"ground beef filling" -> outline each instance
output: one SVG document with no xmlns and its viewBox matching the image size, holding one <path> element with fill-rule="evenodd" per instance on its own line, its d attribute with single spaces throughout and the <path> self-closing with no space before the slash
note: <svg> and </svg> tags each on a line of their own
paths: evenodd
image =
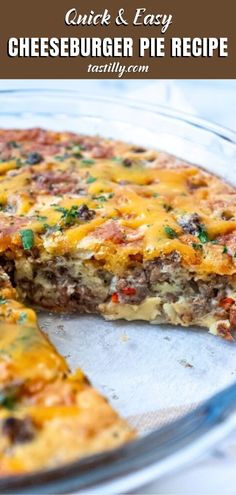
<svg viewBox="0 0 236 495">
<path fill-rule="evenodd" d="M 165 309 L 166 304 L 184 303 L 181 317 L 183 324 L 193 324 L 210 314 L 214 314 L 217 319 L 230 321 L 231 328 L 236 328 L 236 311 L 234 300 L 227 296 L 232 291 L 231 278 L 226 276 L 212 275 L 204 279 L 199 279 L 194 272 L 190 272 L 182 266 L 180 256 L 176 251 L 168 255 L 143 263 L 132 263 L 123 277 L 117 277 L 92 261 L 84 261 L 63 257 L 57 257 L 46 262 L 40 261 L 38 257 L 29 259 L 22 264 L 17 261 L 15 280 L 22 298 L 40 307 L 56 311 L 86 313 L 100 313 L 99 305 L 110 301 L 119 304 L 139 305 L 148 298 L 159 297 L 163 311 L 163 320 L 169 321 Z"/>
<path fill-rule="evenodd" d="M 10 444 L 26 443 L 32 440 L 35 436 L 36 428 L 32 421 L 30 417 L 28 417 L 21 419 L 11 416 L 4 419 L 1 426 L 2 434 L 8 438 Z"/>
</svg>

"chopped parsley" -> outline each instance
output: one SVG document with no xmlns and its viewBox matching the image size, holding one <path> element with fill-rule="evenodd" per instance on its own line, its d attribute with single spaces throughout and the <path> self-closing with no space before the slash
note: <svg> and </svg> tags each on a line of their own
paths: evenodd
<svg viewBox="0 0 236 495">
<path fill-rule="evenodd" d="M 160 194 L 156 192 L 155 192 L 151 195 L 155 198 L 160 197 Z"/>
<path fill-rule="evenodd" d="M 20 230 L 20 234 L 22 245 L 24 249 L 24 250 L 28 250 L 32 248 L 34 245 L 34 232 L 30 229 Z"/>
<path fill-rule="evenodd" d="M 14 396 L 9 393 L 7 394 L 6 392 L 2 391 L 0 391 L 0 406 L 5 407 L 5 408 L 10 410 L 14 409 L 16 400 Z"/>
<path fill-rule="evenodd" d="M 48 217 L 46 216 L 36 215 L 36 219 L 39 221 L 44 221 L 48 219 Z"/>
<path fill-rule="evenodd" d="M 16 161 L 16 168 L 21 168 L 24 164 L 24 162 L 19 158 L 17 158 Z"/>
<path fill-rule="evenodd" d="M 22 325 L 23 324 L 24 324 L 27 318 L 27 313 L 23 312 L 22 311 L 18 319 L 18 323 Z"/>
<path fill-rule="evenodd" d="M 72 155 L 76 158 L 81 158 L 82 156 L 81 150 L 82 152 L 82 150 L 80 145 L 74 145 L 71 149 Z"/>
<path fill-rule="evenodd" d="M 55 157 L 54 155 L 54 159 L 57 161 L 62 162 L 69 156 L 65 155 L 57 155 Z"/>
<path fill-rule="evenodd" d="M 192 247 L 196 250 L 202 250 L 203 248 L 202 244 L 193 242 L 192 245 Z"/>
<path fill-rule="evenodd" d="M 177 232 L 172 228 L 168 226 L 165 226 L 164 229 L 164 231 L 169 238 L 172 239 L 177 238 L 178 236 Z"/>
<path fill-rule="evenodd" d="M 95 160 L 91 159 L 82 159 L 81 162 L 81 164 L 86 166 L 90 166 L 94 164 L 95 164 Z"/>
<path fill-rule="evenodd" d="M 72 205 L 71 208 L 66 211 L 63 215 L 64 220 L 66 225 L 68 225 L 73 224 L 75 220 L 78 216 L 78 206 L 76 205 Z"/>
<path fill-rule="evenodd" d="M 67 208 L 61 206 L 53 205 L 54 204 L 50 205 L 55 207 L 55 211 L 65 214 L 68 210 Z"/>
<path fill-rule="evenodd" d="M 227 254 L 228 252 L 228 250 L 226 245 L 224 245 L 222 252 L 222 254 Z"/>
<path fill-rule="evenodd" d="M 89 176 L 86 181 L 87 185 L 88 184 L 95 182 L 97 179 L 95 177 L 91 176 Z"/>
<path fill-rule="evenodd" d="M 96 199 L 98 201 L 102 202 L 106 202 L 107 200 L 112 198 L 114 195 L 114 193 L 109 193 L 106 197 L 105 195 L 95 196 L 94 199 Z"/>
<path fill-rule="evenodd" d="M 6 299 L 2 296 L 0 296 L 0 305 L 2 305 L 6 303 Z"/>
<path fill-rule="evenodd" d="M 116 156 L 112 158 L 112 161 L 118 162 L 122 162 L 123 160 L 121 157 L 117 156 Z"/>
<path fill-rule="evenodd" d="M 70 146 L 69 146 L 68 150 L 69 148 L 72 152 L 76 152 L 85 150 L 85 149 L 84 145 L 80 144 L 79 144 L 75 142 L 76 143 L 74 143 Z"/>
<path fill-rule="evenodd" d="M 198 232 L 198 237 L 202 244 L 206 243 L 210 241 L 207 231 L 204 225 L 201 225 Z"/>
<path fill-rule="evenodd" d="M 61 217 L 65 224 L 67 225 L 71 225 L 75 222 L 78 217 L 78 211 L 79 207 L 76 205 L 72 205 L 71 208 L 68 209 L 64 207 L 56 207 L 55 210 L 62 213 L 62 215 Z"/>
</svg>

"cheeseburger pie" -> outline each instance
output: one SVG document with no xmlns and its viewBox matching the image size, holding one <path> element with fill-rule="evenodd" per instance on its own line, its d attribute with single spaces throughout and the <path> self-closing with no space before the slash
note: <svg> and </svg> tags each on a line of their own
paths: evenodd
<svg viewBox="0 0 236 495">
<path fill-rule="evenodd" d="M 101 315 L 106 319 L 145 320 L 154 324 L 167 323 L 188 327 L 194 325 L 207 328 L 211 333 L 231 340 L 236 326 L 236 194 L 234 189 L 220 179 L 195 166 L 169 155 L 141 147 L 96 137 L 47 131 L 40 129 L 24 130 L 0 130 L 0 141 L 0 315 L 1 337 L 0 341 L 1 399 L 0 471 L 2 475 L 23 472 L 57 465 L 82 456 L 117 446 L 135 437 L 135 432 L 113 410 L 89 383 L 81 371 L 71 375 L 65 362 L 39 329 L 33 308 L 43 308 L 49 311 L 72 313 L 91 313 Z M 56 434 L 60 430 L 61 438 Z"/>
</svg>

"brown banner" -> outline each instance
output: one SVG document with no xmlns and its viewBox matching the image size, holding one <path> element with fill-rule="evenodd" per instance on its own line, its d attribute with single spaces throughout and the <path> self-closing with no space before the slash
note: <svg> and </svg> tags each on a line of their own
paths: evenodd
<svg viewBox="0 0 236 495">
<path fill-rule="evenodd" d="M 142 0 L 134 0 L 127 2 L 120 0 L 82 0 L 77 2 L 70 0 L 8 0 L 1 3 L 0 56 L 0 78 L 7 78 L 102 78 L 106 79 L 115 78 L 236 78 L 236 38 L 235 27 L 236 5 L 234 0 L 226 0 L 222 3 L 214 0 Z"/>
</svg>

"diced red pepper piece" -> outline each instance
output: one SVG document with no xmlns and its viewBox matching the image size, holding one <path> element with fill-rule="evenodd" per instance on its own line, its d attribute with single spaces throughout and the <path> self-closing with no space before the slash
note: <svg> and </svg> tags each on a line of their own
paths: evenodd
<svg viewBox="0 0 236 495">
<path fill-rule="evenodd" d="M 229 297 L 224 297 L 226 298 L 221 299 L 219 303 L 219 306 L 223 307 L 225 309 L 229 309 L 235 302 L 235 300 L 234 299 Z"/>
<path fill-rule="evenodd" d="M 119 297 L 118 293 L 114 293 L 113 295 L 112 293 L 112 298 L 111 298 L 113 303 L 118 303 L 119 301 Z"/>
<path fill-rule="evenodd" d="M 127 288 L 123 288 L 121 291 L 124 295 L 131 296 L 136 294 L 136 289 L 132 287 L 125 287 Z"/>
</svg>

